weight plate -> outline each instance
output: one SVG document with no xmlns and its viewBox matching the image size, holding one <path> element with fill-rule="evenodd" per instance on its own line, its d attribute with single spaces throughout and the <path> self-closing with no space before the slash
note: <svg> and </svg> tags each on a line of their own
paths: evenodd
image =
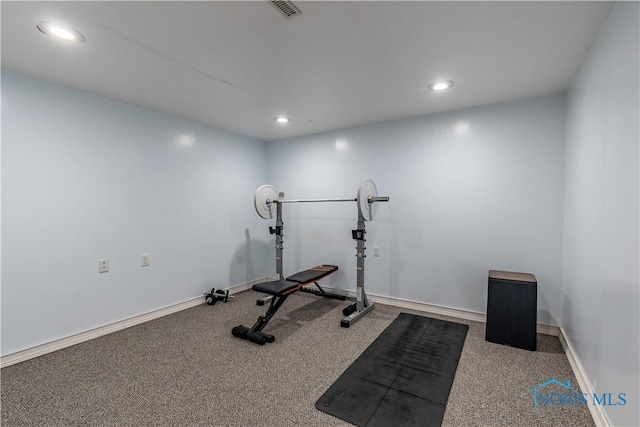
<svg viewBox="0 0 640 427">
<path fill-rule="evenodd" d="M 361 183 L 358 189 L 357 197 L 357 201 L 359 212 L 363 217 L 367 221 L 372 221 L 375 217 L 377 210 L 377 203 L 369 203 L 368 200 L 369 197 L 377 197 L 377 189 L 374 182 L 370 179 L 364 179 Z"/>
<path fill-rule="evenodd" d="M 259 216 L 265 219 L 272 219 L 276 217 L 276 204 L 272 202 L 278 198 L 278 193 L 274 187 L 270 185 L 262 185 L 257 190 L 254 199 L 254 206 Z"/>
</svg>

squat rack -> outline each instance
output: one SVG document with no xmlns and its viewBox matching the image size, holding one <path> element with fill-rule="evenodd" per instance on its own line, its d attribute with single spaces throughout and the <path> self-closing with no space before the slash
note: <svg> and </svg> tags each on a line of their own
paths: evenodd
<svg viewBox="0 0 640 427">
<path fill-rule="evenodd" d="M 356 302 L 343 310 L 344 317 L 341 321 L 341 327 L 348 327 L 368 312 L 373 309 L 374 305 L 367 297 L 365 290 L 365 259 L 366 255 L 365 236 L 366 232 L 365 223 L 374 219 L 377 212 L 377 203 L 390 201 L 388 196 L 378 196 L 376 185 L 371 179 L 365 179 L 360 184 L 355 198 L 296 199 L 284 199 L 284 192 L 277 192 L 272 185 L 262 185 L 257 189 L 254 199 L 254 205 L 259 216 L 265 219 L 276 219 L 276 227 L 269 227 L 270 234 L 276 234 L 276 273 L 279 279 L 283 279 L 283 234 L 284 224 L 282 218 L 282 205 L 288 203 L 312 203 L 335 202 L 356 202 L 358 207 L 358 215 L 357 228 L 352 231 L 352 238 L 356 241 L 357 275 Z M 262 300 L 268 300 L 270 296 Z"/>
</svg>

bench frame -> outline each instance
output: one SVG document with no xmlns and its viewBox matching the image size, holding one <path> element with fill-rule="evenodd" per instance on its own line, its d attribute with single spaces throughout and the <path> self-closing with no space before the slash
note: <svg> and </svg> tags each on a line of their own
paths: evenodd
<svg viewBox="0 0 640 427">
<path fill-rule="evenodd" d="M 255 291 L 268 293 L 271 298 L 269 306 L 264 316 L 259 316 L 255 324 L 250 329 L 242 325 L 237 326 L 232 329 L 232 334 L 237 337 L 242 339 L 246 339 L 257 344 L 263 345 L 268 342 L 271 343 L 275 341 L 275 336 L 261 332 L 286 300 L 288 296 L 298 291 L 303 290 L 303 287 L 311 283 L 315 283 L 319 287 L 317 282 L 338 270 L 338 266 L 326 265 L 322 265 L 296 274 L 285 280 L 278 280 L 261 283 L 253 285 L 252 289 Z"/>
</svg>

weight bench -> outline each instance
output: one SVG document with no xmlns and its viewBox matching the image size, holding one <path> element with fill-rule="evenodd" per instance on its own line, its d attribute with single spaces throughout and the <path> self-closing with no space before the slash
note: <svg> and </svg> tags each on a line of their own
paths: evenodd
<svg viewBox="0 0 640 427">
<path fill-rule="evenodd" d="M 326 296 L 331 295 L 332 298 L 346 299 L 346 297 L 325 293 L 317 282 L 338 270 L 338 267 L 333 265 L 321 265 L 295 274 L 283 280 L 283 279 L 256 284 L 252 286 L 253 291 L 264 293 L 271 296 L 269 307 L 264 316 L 259 316 L 258 320 L 251 328 L 241 325 L 232 328 L 232 334 L 236 337 L 248 340 L 257 344 L 263 345 L 267 342 L 272 343 L 275 339 L 274 335 L 265 334 L 262 330 L 267 324 L 286 300 L 288 296 L 300 290 L 305 291 L 304 286 L 314 283 L 321 291 L 311 291 L 311 293 Z"/>
</svg>

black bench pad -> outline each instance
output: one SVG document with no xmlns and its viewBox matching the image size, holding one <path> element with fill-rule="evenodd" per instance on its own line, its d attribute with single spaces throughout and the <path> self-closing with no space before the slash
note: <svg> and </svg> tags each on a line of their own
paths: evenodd
<svg viewBox="0 0 640 427">
<path fill-rule="evenodd" d="M 252 286 L 252 290 L 259 292 L 280 297 L 281 296 L 297 291 L 303 286 L 321 279 L 338 270 L 338 267 L 333 265 L 321 265 L 295 274 L 289 277 L 285 280 L 278 280 L 259 283 Z"/>
<path fill-rule="evenodd" d="M 300 285 L 299 283 L 285 280 L 275 280 L 277 281 L 272 281 L 260 283 L 253 285 L 252 288 L 255 291 L 271 295 L 278 296 L 282 296 L 286 294 L 290 293 L 299 289 Z"/>
<path fill-rule="evenodd" d="M 320 265 L 312 268 L 295 274 L 286 278 L 287 281 L 292 282 L 296 282 L 303 285 L 317 281 L 329 275 L 338 270 L 338 266 L 332 265 Z"/>
</svg>

